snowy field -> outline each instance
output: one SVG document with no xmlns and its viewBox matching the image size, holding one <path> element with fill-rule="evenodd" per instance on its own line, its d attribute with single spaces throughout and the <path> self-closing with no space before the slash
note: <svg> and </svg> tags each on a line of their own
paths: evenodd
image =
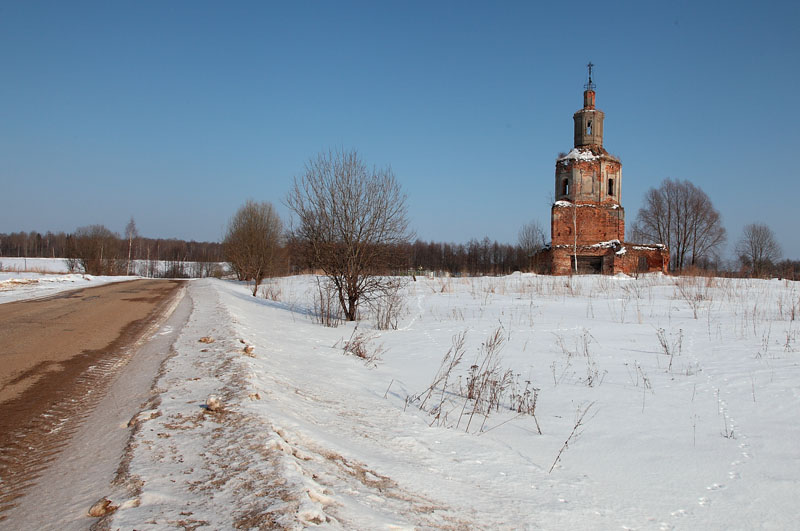
<svg viewBox="0 0 800 531">
<path fill-rule="evenodd" d="M 192 276 L 196 277 L 207 276 L 217 268 L 224 271 L 227 264 L 220 262 L 211 262 L 205 263 L 201 262 L 156 260 L 131 260 L 131 275 L 146 277 L 167 277 L 177 269 L 185 276 Z M 67 260 L 63 258 L 35 258 L 13 257 L 0 257 L 0 275 L 5 274 L 7 278 L 10 273 L 25 274 L 35 273 L 42 274 L 67 274 L 72 273 L 69 269 Z M 79 265 L 74 273 L 81 273 L 82 269 Z"/>
<path fill-rule="evenodd" d="M 11 267 L 4 266 L 0 271 L 0 303 L 50 296 L 64 291 L 101 285 L 106 283 L 132 280 L 136 277 L 98 276 L 66 273 L 66 265 L 61 270 L 60 265 L 64 261 L 57 259 L 27 259 L 27 266 Z M 2 258 L 0 264 L 10 259 Z M 23 259 L 12 259 L 18 260 L 23 264 Z"/>
<path fill-rule="evenodd" d="M 110 528 L 143 529 L 175 526 L 382 529 L 412 528 L 561 529 L 782 529 L 795 528 L 800 484 L 800 361 L 796 319 L 800 310 L 800 292 L 793 282 L 662 277 L 542 277 L 516 274 L 505 278 L 419 279 L 405 287 L 405 308 L 395 330 L 377 330 L 369 314 L 359 323 L 327 328 L 314 321 L 314 277 L 280 278 L 269 287 L 271 299 L 250 297 L 247 285 L 210 279 L 192 281 L 188 291 L 194 309 L 156 386 L 157 394 L 137 418 L 137 428 L 110 500 L 121 507 L 111 516 Z M 439 370 L 448 351 L 463 357 L 449 372 Z M 366 359 L 344 352 L 359 336 Z M 219 397 L 220 408 L 204 406 L 210 394 Z"/>
<path fill-rule="evenodd" d="M 33 273 L 69 273 L 66 260 L 59 258 L 36 258 L 14 257 L 0 257 L 0 273 L 26 272 Z"/>
</svg>

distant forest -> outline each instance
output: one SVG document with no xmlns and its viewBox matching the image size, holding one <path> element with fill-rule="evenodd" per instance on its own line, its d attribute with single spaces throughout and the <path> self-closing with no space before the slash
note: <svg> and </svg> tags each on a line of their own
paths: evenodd
<svg viewBox="0 0 800 531">
<path fill-rule="evenodd" d="M 518 245 L 504 244 L 484 238 L 482 240 L 472 239 L 465 244 L 417 241 L 395 250 L 397 268 L 406 272 L 411 270 L 445 272 L 452 274 L 479 275 L 500 275 L 529 270 L 532 266 L 529 254 Z M 200 242 L 175 239 L 157 239 L 138 236 L 129 240 L 107 230 L 90 234 L 93 239 L 102 238 L 104 245 L 103 252 L 106 259 L 126 260 L 129 255 L 132 260 L 179 262 L 201 262 L 216 263 L 225 261 L 224 246 L 219 242 Z M 88 235 L 83 231 L 79 233 L 49 232 L 31 232 L 0 233 L 0 256 L 12 257 L 75 258 L 81 255 L 82 242 Z M 293 246 L 290 241 L 285 247 L 282 271 L 276 271 L 277 274 L 292 274 L 307 269 L 292 251 Z"/>
<path fill-rule="evenodd" d="M 222 244 L 217 242 L 199 242 L 176 239 L 157 239 L 135 236 L 132 240 L 131 251 L 131 260 L 189 261 L 194 262 L 220 262 L 224 261 Z M 43 234 L 38 232 L 0 233 L 0 256 L 12 257 L 69 258 L 75 255 L 77 239 L 75 234 L 47 232 Z M 114 235 L 116 244 L 106 249 L 107 256 L 111 257 L 128 258 L 128 239 Z"/>
<path fill-rule="evenodd" d="M 539 265 L 529 251 L 518 245 L 499 243 L 486 237 L 480 240 L 474 238 L 465 243 L 450 243 L 418 240 L 395 250 L 396 270 L 383 273 L 435 272 L 456 275 L 503 275 L 518 271 L 539 271 Z M 223 244 L 219 242 L 200 242 L 175 239 L 160 239 L 137 236 L 129 240 L 98 226 L 94 227 L 102 229 L 102 252 L 107 260 L 124 263 L 130 254 L 131 260 L 158 261 L 174 263 L 189 262 L 214 264 L 226 261 Z M 72 259 L 78 261 L 82 244 L 88 237 L 86 233 L 31 232 L 0 233 L 0 257 L 31 257 Z M 273 274 L 284 275 L 309 271 L 308 265 L 301 262 L 290 240 L 285 246 L 280 268 Z M 774 276 L 795 280 L 800 279 L 800 260 L 784 260 L 776 264 L 772 272 Z M 715 265 L 708 270 L 687 272 L 738 276 L 739 271 Z M 201 270 L 204 275 L 218 270 L 209 267 L 179 269 L 191 277 Z M 125 268 L 119 267 L 104 274 L 125 274 Z M 99 238 L 94 232 L 90 237 Z"/>
</svg>

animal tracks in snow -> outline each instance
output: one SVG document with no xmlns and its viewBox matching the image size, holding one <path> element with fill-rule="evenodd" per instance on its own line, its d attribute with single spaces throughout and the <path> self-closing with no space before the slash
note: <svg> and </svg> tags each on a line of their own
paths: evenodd
<svg viewBox="0 0 800 531">
<path fill-rule="evenodd" d="M 714 401 L 717 415 L 720 419 L 720 435 L 731 442 L 738 441 L 737 447 L 739 451 L 739 457 L 730 462 L 730 467 L 726 475 L 728 483 L 719 481 L 708 484 L 705 488 L 705 493 L 700 495 L 696 499 L 697 505 L 704 508 L 711 506 L 715 496 L 721 496 L 725 490 L 732 486 L 730 482 L 736 482 L 742 478 L 739 468 L 751 459 L 750 444 L 746 442 L 747 436 L 742 432 L 741 428 L 729 411 L 729 401 L 723 397 L 728 392 L 729 378 L 723 377 L 721 382 L 715 382 L 709 371 L 704 371 L 706 381 L 704 387 L 707 392 L 713 393 Z M 696 360 L 694 353 L 694 336 L 689 336 L 686 343 L 687 347 L 686 354 Z M 674 519 L 689 515 L 693 511 L 682 508 L 669 513 L 670 517 Z M 661 529 L 673 529 L 672 525 L 662 521 Z"/>
</svg>

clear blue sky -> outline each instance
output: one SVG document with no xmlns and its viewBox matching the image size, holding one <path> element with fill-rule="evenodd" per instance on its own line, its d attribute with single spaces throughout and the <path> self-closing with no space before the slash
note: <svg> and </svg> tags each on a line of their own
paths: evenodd
<svg viewBox="0 0 800 531">
<path fill-rule="evenodd" d="M 731 249 L 744 224 L 763 221 L 775 230 L 788 258 L 800 258 L 798 222 L 800 121 L 800 8 L 797 2 L 479 2 L 79 2 L 2 1 L 0 9 L 0 231 L 66 231 L 97 222 L 121 233 L 131 215 L 144 236 L 219 241 L 230 216 L 247 198 L 272 201 L 287 218 L 282 199 L 310 156 L 332 147 L 356 148 L 370 165 L 391 166 L 407 194 L 411 223 L 421 239 L 462 242 L 477 236 L 515 243 L 520 225 L 535 218 L 548 228 L 556 155 L 572 148 L 572 114 L 581 107 L 586 62 L 596 64 L 597 106 L 605 111 L 605 147 L 623 160 L 623 204 L 629 226 L 634 222 L 644 192 L 666 178 L 689 179 L 706 191 L 723 216 Z"/>
</svg>

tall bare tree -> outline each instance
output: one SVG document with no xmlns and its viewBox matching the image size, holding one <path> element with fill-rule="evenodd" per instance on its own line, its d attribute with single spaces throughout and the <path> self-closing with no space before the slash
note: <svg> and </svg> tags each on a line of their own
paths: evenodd
<svg viewBox="0 0 800 531">
<path fill-rule="evenodd" d="M 134 239 L 138 238 L 139 234 L 133 217 L 131 217 L 125 229 L 125 236 L 128 241 L 128 255 L 126 275 L 131 275 L 132 245 Z"/>
<path fill-rule="evenodd" d="M 766 224 L 753 223 L 744 227 L 742 235 L 736 245 L 735 251 L 742 265 L 750 270 L 753 276 L 759 277 L 768 272 L 781 257 L 781 249 L 772 230 Z"/>
<path fill-rule="evenodd" d="M 666 179 L 658 189 L 652 188 L 645 194 L 644 205 L 639 210 L 633 230 L 634 238 L 643 241 L 665 244 L 671 251 L 671 267 L 681 272 L 685 267 L 713 257 L 726 240 L 726 231 L 722 224 L 720 215 L 704 191 L 690 182 Z"/>
<path fill-rule="evenodd" d="M 243 206 L 239 208 L 230 221 L 223 243 L 226 259 L 241 280 L 254 280 L 253 296 L 257 295 L 258 288 L 262 280 L 274 272 L 281 250 L 281 246 L 283 226 L 280 218 L 273 207 L 269 202 L 256 202 L 249 199 Z"/>
<path fill-rule="evenodd" d="M 397 250 L 407 245 L 412 236 L 408 228 L 406 199 L 390 168 L 368 168 L 356 151 L 339 150 L 321 153 L 307 162 L 304 176 L 295 179 L 285 202 L 297 218 L 297 225 L 293 232 L 294 239 L 309 265 L 321 269 L 332 285 L 347 321 L 357 320 L 359 303 L 372 301 L 396 290 L 396 281 L 384 276 L 399 264 Z"/>
</svg>

